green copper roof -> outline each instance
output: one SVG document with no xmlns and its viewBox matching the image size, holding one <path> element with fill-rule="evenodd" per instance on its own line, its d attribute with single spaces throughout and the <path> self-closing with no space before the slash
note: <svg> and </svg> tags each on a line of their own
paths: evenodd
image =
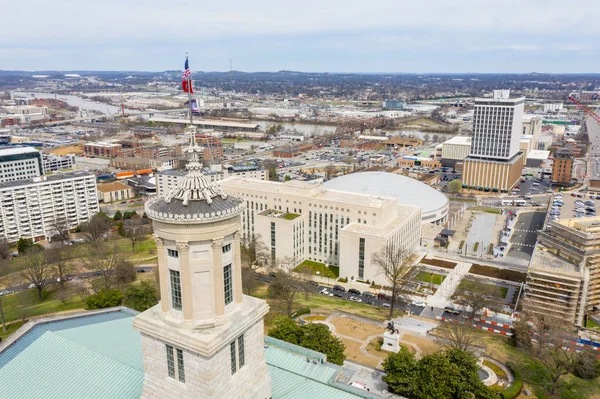
<svg viewBox="0 0 600 399">
<path fill-rule="evenodd" d="M 35 326 L 12 345 L 0 354 L 0 378 L 1 396 L 8 398 L 48 399 L 59 398 L 139 398 L 141 393 L 144 373 L 140 335 L 132 326 L 134 315 L 121 311 L 116 311 L 102 314 L 91 315 L 41 324 Z"/>
</svg>

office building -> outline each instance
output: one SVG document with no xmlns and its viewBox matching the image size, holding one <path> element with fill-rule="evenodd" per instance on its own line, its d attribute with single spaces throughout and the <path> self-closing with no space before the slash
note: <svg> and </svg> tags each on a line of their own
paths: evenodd
<svg viewBox="0 0 600 399">
<path fill-rule="evenodd" d="M 41 176 L 43 172 L 41 156 L 38 150 L 30 147 L 0 148 L 0 183 L 18 180 L 28 179 Z"/>
<path fill-rule="evenodd" d="M 99 210 L 95 175 L 85 172 L 73 172 L 62 174 L 36 177 L 32 179 L 12 181 L 0 184 L 0 236 L 10 242 L 16 242 L 20 238 L 26 238 L 36 240 L 50 239 L 55 236 L 58 224 L 65 225 L 70 229 L 74 229 L 80 224 L 89 220 Z"/>
<path fill-rule="evenodd" d="M 546 314 L 552 314 L 571 323 L 582 325 L 585 317 L 600 312 L 600 250 L 600 217 L 587 217 L 552 221 L 548 222 L 545 229 L 538 234 L 538 244 L 532 258 L 528 271 L 527 283 L 523 305 L 526 310 Z"/>
<path fill-rule="evenodd" d="M 421 207 L 401 204 L 397 197 L 385 197 L 371 193 L 362 194 L 351 191 L 332 188 L 320 184 L 294 181 L 283 183 L 235 178 L 230 178 L 221 183 L 225 191 L 245 201 L 246 208 L 242 216 L 242 235 L 246 237 L 259 236 L 268 248 L 271 256 L 277 260 L 288 260 L 297 264 L 307 260 L 340 267 L 340 276 L 351 279 L 376 281 L 379 285 L 387 283 L 371 260 L 372 255 L 387 244 L 397 245 L 411 254 L 419 247 L 422 218 Z M 377 172 L 355 173 L 357 180 L 374 182 L 372 186 L 378 186 L 378 173 L 392 177 L 407 178 L 399 175 Z M 428 207 L 427 212 L 433 216 L 430 221 L 435 217 L 435 210 Z M 425 205 L 435 207 L 440 204 L 434 203 Z M 423 184 L 423 188 L 434 190 Z M 423 198 L 418 193 L 414 197 Z"/>
<path fill-rule="evenodd" d="M 205 178 L 212 182 L 220 181 L 232 177 L 239 177 L 256 180 L 268 180 L 268 170 L 257 168 L 259 167 L 233 167 L 220 171 L 211 171 L 205 170 L 204 174 Z M 156 173 L 156 182 L 157 194 L 161 195 L 167 192 L 169 188 L 177 185 L 184 177 L 186 173 L 184 170 L 163 170 Z"/>
<path fill-rule="evenodd" d="M 211 184 L 202 173 L 202 148 L 195 143 L 186 149 L 190 159 L 184 179 L 163 197 L 158 197 L 147 202 L 144 210 L 152 220 L 157 249 L 161 298 L 160 304 L 138 315 L 133 324 L 141 333 L 145 372 L 141 398 L 230 398 L 271 399 L 271 381 L 264 355 L 264 331 L 263 318 L 268 311 L 268 306 L 264 300 L 244 295 L 242 291 L 241 250 L 241 215 L 245 206 L 242 201 L 225 194 L 217 182 Z"/>
<path fill-rule="evenodd" d="M 521 177 L 523 162 L 523 154 L 520 150 L 520 144 L 522 133 L 522 122 L 525 98 L 510 98 L 508 90 L 494 90 L 493 97 L 489 98 L 475 98 L 475 105 L 471 154 L 464 160 L 463 171 L 463 187 L 480 190 L 506 192 L 513 188 Z"/>
<path fill-rule="evenodd" d="M 471 144 L 472 138 L 468 136 L 456 136 L 441 144 L 441 164 L 446 167 L 453 167 L 457 162 L 461 162 L 471 154 Z"/>
<path fill-rule="evenodd" d="M 404 102 L 396 99 L 387 99 L 389 100 L 384 100 L 382 103 L 382 108 L 386 110 L 402 110 L 406 107 L 405 106 Z"/>
<path fill-rule="evenodd" d="M 532 149 L 537 149 L 539 137 L 541 136 L 542 128 L 543 121 L 541 117 L 529 114 L 523 114 L 522 127 L 522 132 L 523 136 L 532 136 Z"/>
<path fill-rule="evenodd" d="M 552 166 L 552 179 L 551 177 L 552 184 L 564 186 L 570 186 L 572 181 L 572 173 L 574 161 L 574 156 L 571 150 L 566 148 L 560 148 L 555 151 L 554 158 Z"/>
</svg>

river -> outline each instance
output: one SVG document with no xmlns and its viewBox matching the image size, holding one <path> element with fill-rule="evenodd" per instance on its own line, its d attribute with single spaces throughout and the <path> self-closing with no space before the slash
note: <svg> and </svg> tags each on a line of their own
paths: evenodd
<svg viewBox="0 0 600 399">
<path fill-rule="evenodd" d="M 78 107 L 82 110 L 92 110 L 106 115 L 110 115 L 121 112 L 120 108 L 109 104 L 96 102 L 88 99 L 73 95 L 68 95 L 37 92 L 14 92 L 14 94 L 21 95 L 27 95 L 28 98 L 36 98 L 57 99 L 65 102 L 70 106 Z"/>
</svg>

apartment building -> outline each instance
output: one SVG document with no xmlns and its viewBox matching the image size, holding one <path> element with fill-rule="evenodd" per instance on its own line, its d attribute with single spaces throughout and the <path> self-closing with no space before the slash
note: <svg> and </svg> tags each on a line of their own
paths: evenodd
<svg viewBox="0 0 600 399">
<path fill-rule="evenodd" d="M 10 242 L 16 242 L 20 237 L 36 240 L 50 239 L 55 235 L 58 224 L 65 224 L 72 230 L 80 224 L 89 220 L 99 210 L 95 175 L 85 172 L 74 172 L 68 173 L 37 177 L 30 179 L 0 183 L 0 236 Z"/>
<path fill-rule="evenodd" d="M 122 150 L 122 145 L 118 143 L 110 142 L 88 142 L 83 145 L 83 152 L 85 156 L 92 157 L 101 157 L 112 158 L 118 156 L 118 152 Z"/>
<path fill-rule="evenodd" d="M 542 313 L 551 313 L 577 325 L 583 325 L 585 315 L 597 314 L 600 310 L 600 217 L 585 217 L 548 222 L 546 228 L 538 234 L 538 243 L 529 267 L 524 302 L 524 307 L 532 311 Z"/>
<path fill-rule="evenodd" d="M 305 260 L 311 260 L 340 268 L 340 277 L 364 281 L 368 280 L 383 284 L 387 283 L 371 260 L 373 254 L 379 251 L 386 244 L 394 245 L 412 254 L 419 246 L 422 219 L 420 207 L 399 204 L 396 198 L 390 198 L 329 190 L 319 184 L 295 181 L 284 183 L 237 178 L 230 178 L 220 183 L 224 190 L 245 202 L 246 208 L 242 215 L 242 237 L 260 236 L 274 258 L 278 260 L 287 259 L 297 264 Z"/>
<path fill-rule="evenodd" d="M 40 152 L 34 148 L 30 147 L 9 147 L 0 149 L 0 183 L 37 177 L 41 176 L 43 173 L 41 157 Z"/>
<path fill-rule="evenodd" d="M 464 162 L 463 186 L 467 188 L 490 191 L 509 191 L 520 179 L 523 163 L 523 154 L 520 150 L 520 144 L 522 133 L 522 125 L 525 97 L 510 98 L 510 90 L 494 90 L 493 98 L 475 98 L 475 104 L 471 152 Z M 499 173 L 501 177 L 497 178 Z"/>
</svg>

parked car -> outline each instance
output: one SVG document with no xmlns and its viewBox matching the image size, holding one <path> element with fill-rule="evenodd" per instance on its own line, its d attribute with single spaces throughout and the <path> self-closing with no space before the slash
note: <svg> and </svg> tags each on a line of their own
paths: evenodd
<svg viewBox="0 0 600 399">
<path fill-rule="evenodd" d="M 416 306 L 422 307 L 426 307 L 428 305 L 424 302 L 415 300 L 411 302 L 411 305 Z"/>
<path fill-rule="evenodd" d="M 349 298 L 351 301 L 358 302 L 362 302 L 362 299 L 359 298 L 354 296 L 352 296 Z"/>
<path fill-rule="evenodd" d="M 329 296 L 333 296 L 333 294 L 329 292 L 325 287 L 324 289 L 322 289 L 319 293 L 319 294 Z"/>
<path fill-rule="evenodd" d="M 458 315 L 461 313 L 460 310 L 457 309 L 451 306 L 446 306 L 444 309 L 444 311 L 450 313 Z"/>
<path fill-rule="evenodd" d="M 333 288 L 334 291 L 337 291 L 346 292 L 346 289 L 343 287 L 339 285 L 334 285 Z"/>
<path fill-rule="evenodd" d="M 361 295 L 361 293 L 358 289 L 352 288 L 351 288 L 347 291 L 350 293 L 357 295 Z"/>
<path fill-rule="evenodd" d="M 381 307 L 382 306 L 388 308 L 389 308 L 392 306 L 388 303 L 382 303 Z"/>
<path fill-rule="evenodd" d="M 343 297 L 340 292 L 336 291 L 333 294 L 334 297 L 343 298 Z"/>
<path fill-rule="evenodd" d="M 362 294 L 363 297 L 374 298 L 378 297 L 374 294 L 368 291 L 363 291 Z"/>
</svg>

